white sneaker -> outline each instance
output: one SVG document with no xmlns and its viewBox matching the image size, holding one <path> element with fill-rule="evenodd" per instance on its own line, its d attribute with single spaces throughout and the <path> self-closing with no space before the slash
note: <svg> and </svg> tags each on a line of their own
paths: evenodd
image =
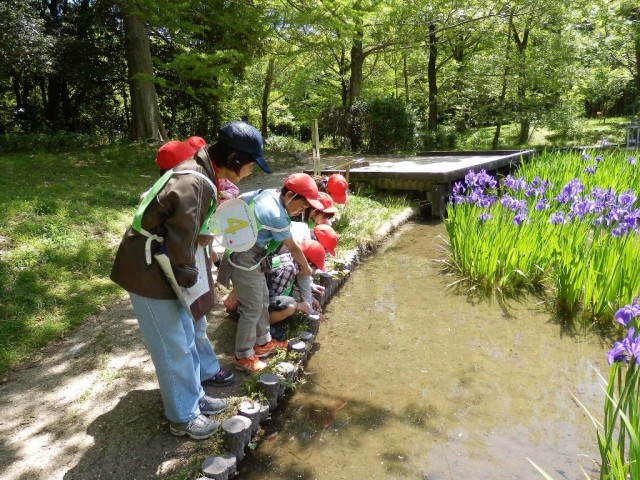
<svg viewBox="0 0 640 480">
<path fill-rule="evenodd" d="M 206 439 L 210 437 L 219 429 L 220 423 L 201 414 L 188 422 L 181 423 L 177 422 L 170 422 L 170 430 L 172 434 L 179 436 L 187 435 L 192 438 L 197 440 Z"/>
</svg>

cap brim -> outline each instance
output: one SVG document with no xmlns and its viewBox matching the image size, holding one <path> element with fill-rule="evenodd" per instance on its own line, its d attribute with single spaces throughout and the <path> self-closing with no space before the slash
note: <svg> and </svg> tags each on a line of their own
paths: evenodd
<svg viewBox="0 0 640 480">
<path fill-rule="evenodd" d="M 331 256 L 336 257 L 336 254 L 335 249 L 327 249 L 327 251 Z"/>
<path fill-rule="evenodd" d="M 254 157 L 254 159 L 257 164 L 264 172 L 268 174 L 272 173 L 272 172 L 264 157 Z"/>
<path fill-rule="evenodd" d="M 334 202 L 340 204 L 346 204 L 347 202 L 347 194 L 345 193 L 341 194 L 337 193 L 335 193 L 331 195 L 331 196 Z"/>
<path fill-rule="evenodd" d="M 314 262 L 317 268 L 324 272 L 326 272 L 326 267 L 324 261 L 324 259 L 321 265 L 318 265 L 320 264 Z"/>
<path fill-rule="evenodd" d="M 321 210 L 324 213 L 337 213 L 338 211 L 338 209 L 334 206 L 333 205 L 331 206 Z"/>
<path fill-rule="evenodd" d="M 316 200 L 308 198 L 305 197 L 309 205 L 313 208 L 317 210 L 323 210 L 324 206 L 320 201 L 316 199 Z"/>
</svg>

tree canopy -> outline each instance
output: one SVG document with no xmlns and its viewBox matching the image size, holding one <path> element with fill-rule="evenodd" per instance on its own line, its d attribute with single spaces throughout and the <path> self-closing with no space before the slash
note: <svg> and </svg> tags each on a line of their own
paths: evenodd
<svg viewBox="0 0 640 480">
<path fill-rule="evenodd" d="M 358 122 L 366 122 L 366 111 L 401 116 L 410 129 L 437 131 L 444 125 L 462 131 L 473 126 L 496 126 L 496 146 L 502 124 L 516 122 L 520 124 L 520 141 L 526 141 L 534 124 L 567 131 L 578 117 L 611 114 L 630 115 L 640 112 L 640 6 L 633 0 L 581 0 L 569 3 L 550 0 L 516 0 L 512 1 L 374 0 L 6 0 L 0 4 L 0 133 L 83 133 L 111 139 L 121 136 L 143 140 L 162 140 L 196 135 L 211 139 L 219 124 L 242 117 L 261 127 L 264 134 L 306 136 L 311 118 L 334 119 L 322 123 L 324 133 L 348 132 L 353 147 L 359 148 Z"/>
</svg>

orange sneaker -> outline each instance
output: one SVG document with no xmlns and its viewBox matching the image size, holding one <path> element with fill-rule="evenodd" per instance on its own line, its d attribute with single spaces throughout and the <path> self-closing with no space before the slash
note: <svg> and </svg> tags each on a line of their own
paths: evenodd
<svg viewBox="0 0 640 480">
<path fill-rule="evenodd" d="M 237 370 L 244 371 L 251 373 L 257 373 L 266 368 L 267 364 L 259 359 L 257 355 L 253 355 L 252 357 L 239 359 L 237 358 L 234 359 L 234 365 Z"/>
<path fill-rule="evenodd" d="M 288 341 L 280 341 L 273 339 L 263 345 L 254 345 L 254 351 L 256 356 L 260 358 L 264 358 L 279 349 L 286 349 L 288 345 Z"/>
</svg>

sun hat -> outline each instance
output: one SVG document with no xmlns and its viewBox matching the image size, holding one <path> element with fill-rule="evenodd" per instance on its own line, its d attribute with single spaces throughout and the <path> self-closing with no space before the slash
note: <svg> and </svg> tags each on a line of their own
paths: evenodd
<svg viewBox="0 0 640 480">
<path fill-rule="evenodd" d="M 330 195 L 335 203 L 346 204 L 348 199 L 347 195 L 348 183 L 343 175 L 339 174 L 332 174 L 327 181 L 327 191 Z"/>
<path fill-rule="evenodd" d="M 161 170 L 168 170 L 174 167 L 183 161 L 192 157 L 197 149 L 186 142 L 173 140 L 166 143 L 159 148 L 156 157 L 155 162 Z"/>
<path fill-rule="evenodd" d="M 312 177 L 304 173 L 295 173 L 286 178 L 284 186 L 290 191 L 305 198 L 311 207 L 318 210 L 322 210 L 324 206 L 318 199 L 318 189 L 316 184 Z"/>
<path fill-rule="evenodd" d="M 320 243 L 327 251 L 331 256 L 336 256 L 335 249 L 338 243 L 339 237 L 336 231 L 330 226 L 325 224 L 321 224 L 314 227 L 313 232 L 316 238 Z"/>
<path fill-rule="evenodd" d="M 327 214 L 333 214 L 338 212 L 338 209 L 334 205 L 333 200 L 330 195 L 324 192 L 319 192 L 318 196 L 318 200 L 322 203 L 324 208 L 320 211 Z"/>
<path fill-rule="evenodd" d="M 312 240 L 304 240 L 300 246 L 303 253 L 305 257 L 309 262 L 314 264 L 318 268 L 323 271 L 325 271 L 325 255 L 326 257 L 325 249 L 318 241 Z"/>
<path fill-rule="evenodd" d="M 256 128 L 243 121 L 235 121 L 222 126 L 219 130 L 219 141 L 236 150 L 249 154 L 261 169 L 266 173 L 272 173 L 264 157 L 262 136 Z"/>
</svg>

